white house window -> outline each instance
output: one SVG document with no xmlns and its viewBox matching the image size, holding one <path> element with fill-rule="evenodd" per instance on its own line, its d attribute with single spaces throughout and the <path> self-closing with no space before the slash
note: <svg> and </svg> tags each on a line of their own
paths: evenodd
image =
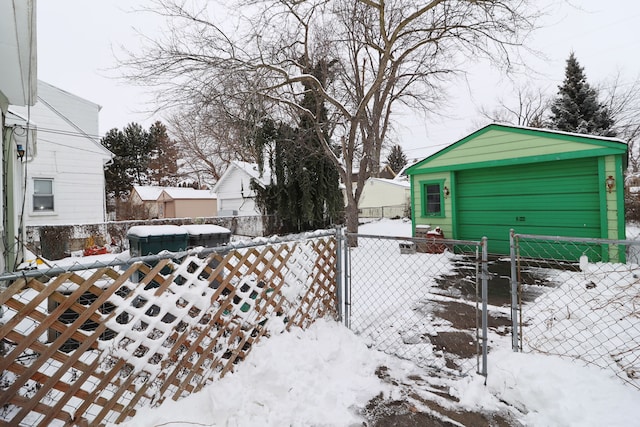
<svg viewBox="0 0 640 427">
<path fill-rule="evenodd" d="M 54 211 L 53 179 L 33 179 L 34 186 L 33 197 L 33 210 L 36 212 L 50 212 Z"/>
</svg>

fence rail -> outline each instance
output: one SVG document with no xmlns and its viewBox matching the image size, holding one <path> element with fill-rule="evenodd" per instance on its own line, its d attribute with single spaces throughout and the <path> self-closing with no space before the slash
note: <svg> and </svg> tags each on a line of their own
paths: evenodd
<svg viewBox="0 0 640 427">
<path fill-rule="evenodd" d="M 640 241 L 595 239 L 554 236 L 537 236 L 512 232 L 512 293 L 517 299 L 512 302 L 513 333 L 513 348 L 524 351 L 558 355 L 580 360 L 611 371 L 628 383 L 640 389 Z"/>
<path fill-rule="evenodd" d="M 232 370 L 262 337 L 295 326 L 306 327 L 318 317 L 336 314 L 337 267 L 336 239 L 333 234 L 317 234 L 301 240 L 261 242 L 203 251 L 115 261 L 109 265 L 73 266 L 1 276 L 4 281 L 11 279 L 0 294 L 0 333 L 2 358 L 0 362 L 0 421 L 13 425 L 37 426 L 80 424 L 97 425 L 125 420 L 143 405 L 156 405 L 168 398 L 176 399 L 199 390 L 206 384 Z"/>
</svg>

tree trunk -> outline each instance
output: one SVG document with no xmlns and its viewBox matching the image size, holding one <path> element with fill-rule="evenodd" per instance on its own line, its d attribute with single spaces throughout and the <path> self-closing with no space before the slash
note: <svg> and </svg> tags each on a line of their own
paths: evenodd
<svg viewBox="0 0 640 427">
<path fill-rule="evenodd" d="M 358 233 L 359 220 L 357 203 L 354 198 L 349 197 L 345 211 L 346 228 L 347 230 L 348 236 L 347 240 L 350 247 L 358 247 L 357 231 Z"/>
</svg>

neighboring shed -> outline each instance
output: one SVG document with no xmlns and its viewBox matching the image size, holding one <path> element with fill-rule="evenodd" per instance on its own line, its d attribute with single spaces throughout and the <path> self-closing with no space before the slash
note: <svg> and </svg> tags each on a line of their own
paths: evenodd
<svg viewBox="0 0 640 427">
<path fill-rule="evenodd" d="M 138 218 L 141 219 L 164 218 L 164 213 L 162 210 L 162 205 L 158 200 L 164 188 L 159 186 L 146 186 L 134 185 L 129 197 L 129 200 L 132 205 L 143 207 L 146 213 L 148 218 Z"/>
<path fill-rule="evenodd" d="M 135 205 L 141 205 L 148 214 L 149 218 L 178 218 L 211 217 L 216 215 L 217 209 L 217 203 L 216 196 L 211 190 L 198 190 L 187 187 L 136 186 L 131 190 L 130 202 Z"/>
<path fill-rule="evenodd" d="M 399 216 L 404 216 L 408 213 L 408 209 L 410 205 L 410 185 L 408 181 L 378 178 L 369 178 L 364 184 L 359 203 L 359 216 L 364 218 L 373 217 L 380 217 L 391 218 Z"/>
<path fill-rule="evenodd" d="M 217 203 L 216 196 L 211 190 L 199 190 L 191 188 L 173 187 L 165 187 L 158 198 L 158 202 L 162 205 L 163 218 L 210 217 L 217 215 Z"/>
<path fill-rule="evenodd" d="M 542 235 L 616 239 L 625 239 L 623 171 L 626 167 L 627 144 L 618 139 L 496 124 L 491 124 L 460 140 L 409 168 L 407 172 L 411 183 L 413 228 L 419 225 L 440 226 L 447 238 L 470 240 L 478 240 L 485 236 L 489 239 L 488 248 L 490 253 L 509 254 L 509 230 L 513 228 L 517 233 Z M 569 256 L 576 259 L 581 253 L 577 250 Z M 544 256 L 545 247 L 540 247 L 540 256 Z"/>
</svg>

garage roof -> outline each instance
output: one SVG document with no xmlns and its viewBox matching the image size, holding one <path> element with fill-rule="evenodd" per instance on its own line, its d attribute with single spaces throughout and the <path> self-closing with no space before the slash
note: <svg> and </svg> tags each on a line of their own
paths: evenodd
<svg viewBox="0 0 640 427">
<path fill-rule="evenodd" d="M 494 123 L 486 126 L 419 162 L 406 170 L 408 175 L 431 172 L 511 165 L 577 158 L 592 157 L 614 154 L 627 154 L 627 145 L 622 139 L 517 126 Z"/>
</svg>

